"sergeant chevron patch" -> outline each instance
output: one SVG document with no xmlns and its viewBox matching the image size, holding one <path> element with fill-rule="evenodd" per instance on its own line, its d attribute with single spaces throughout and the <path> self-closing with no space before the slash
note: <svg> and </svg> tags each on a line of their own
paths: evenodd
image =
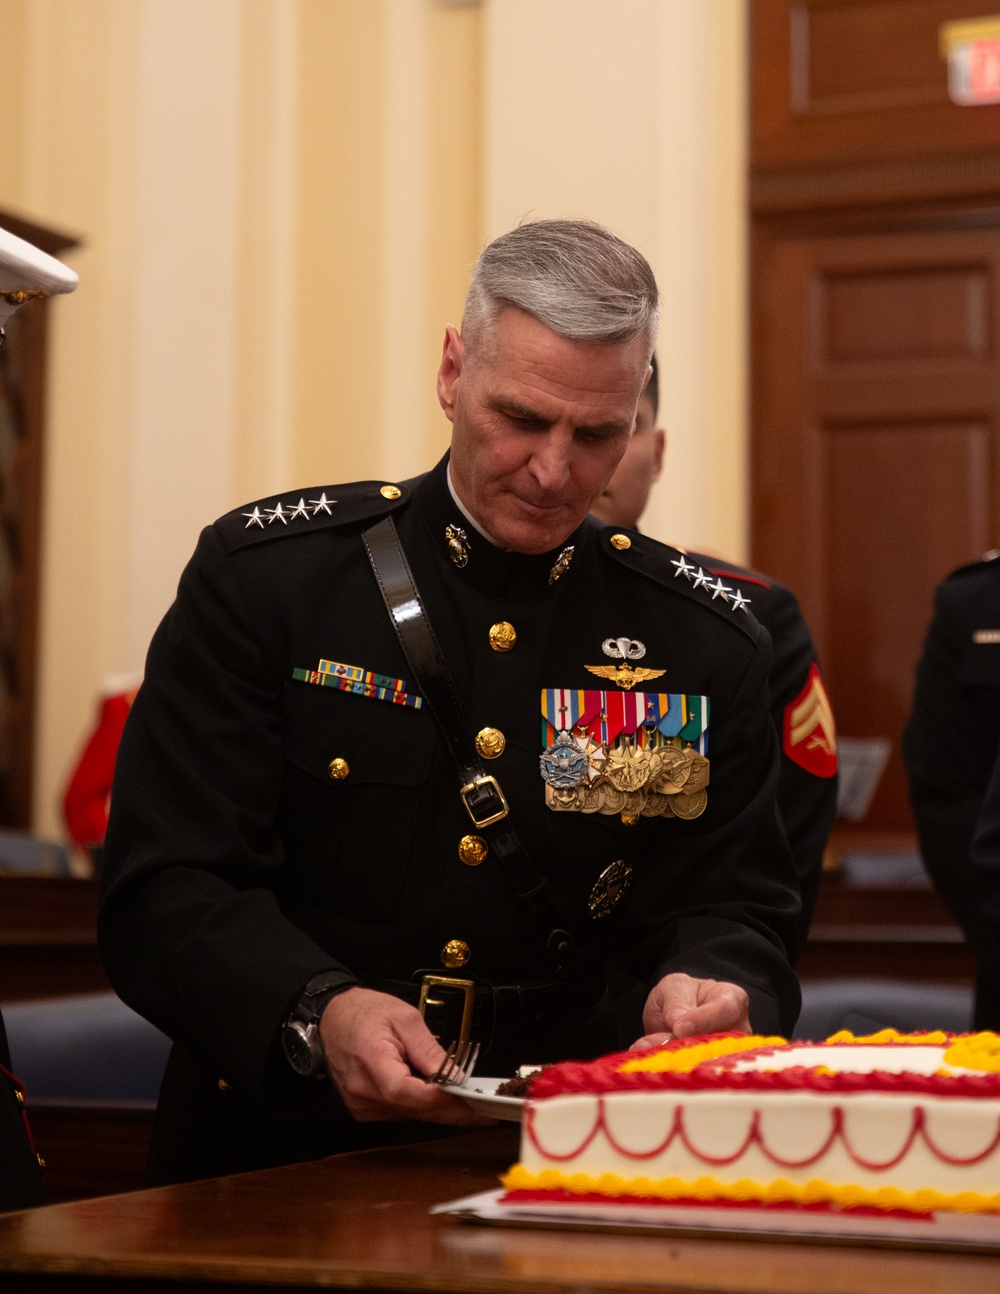
<svg viewBox="0 0 1000 1294">
<path fill-rule="evenodd" d="M 803 690 L 785 707 L 783 745 L 784 753 L 802 768 L 817 777 L 826 778 L 834 776 L 838 767 L 835 721 L 831 705 L 817 665 L 813 662 Z"/>
</svg>

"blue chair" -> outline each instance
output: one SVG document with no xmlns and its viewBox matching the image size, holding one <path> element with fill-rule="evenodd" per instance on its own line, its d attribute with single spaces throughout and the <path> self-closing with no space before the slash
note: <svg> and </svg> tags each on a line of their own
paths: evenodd
<svg viewBox="0 0 1000 1294">
<path fill-rule="evenodd" d="M 973 988 L 907 983 L 869 977 L 802 982 L 802 1009 L 792 1037 L 798 1039 L 821 1040 L 844 1028 L 856 1034 L 868 1034 L 889 1027 L 904 1032 L 943 1030 L 950 1032 L 967 1032 L 972 1028 Z"/>
<path fill-rule="evenodd" d="M 23 1081 L 30 1099 L 125 1102 L 156 1102 L 171 1043 L 168 1038 L 109 992 L 4 1005 L 4 1013 L 14 1073 Z"/>
</svg>

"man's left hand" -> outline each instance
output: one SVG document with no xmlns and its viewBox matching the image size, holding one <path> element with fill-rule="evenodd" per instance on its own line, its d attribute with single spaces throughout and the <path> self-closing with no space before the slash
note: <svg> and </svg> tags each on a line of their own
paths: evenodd
<svg viewBox="0 0 1000 1294">
<path fill-rule="evenodd" d="M 643 1012 L 644 1036 L 634 1043 L 632 1049 L 647 1049 L 671 1040 L 702 1034 L 732 1031 L 750 1033 L 748 994 L 736 984 L 708 979 L 697 979 L 682 973 L 673 973 L 663 978 L 650 993 Z"/>
</svg>

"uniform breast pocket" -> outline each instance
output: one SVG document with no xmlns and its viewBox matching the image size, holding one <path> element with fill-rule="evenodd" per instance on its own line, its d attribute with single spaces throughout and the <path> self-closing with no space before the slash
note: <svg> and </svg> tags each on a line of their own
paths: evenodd
<svg viewBox="0 0 1000 1294">
<path fill-rule="evenodd" d="M 426 789 L 434 753 L 436 730 L 429 713 L 306 684 L 286 687 L 284 730 L 286 769 L 282 814 L 289 888 L 299 896 L 366 921 L 382 921 L 393 915 L 411 859 L 419 853 L 421 814 L 427 807 Z"/>
<path fill-rule="evenodd" d="M 969 687 L 984 687 L 1000 689 L 1000 643 L 989 642 L 979 643 L 973 642 L 966 647 L 962 655 L 958 672 L 960 684 Z"/>
</svg>

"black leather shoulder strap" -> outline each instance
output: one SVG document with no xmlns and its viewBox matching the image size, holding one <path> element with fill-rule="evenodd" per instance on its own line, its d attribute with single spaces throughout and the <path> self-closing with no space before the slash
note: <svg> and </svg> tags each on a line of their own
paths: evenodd
<svg viewBox="0 0 1000 1294">
<path fill-rule="evenodd" d="M 446 660 L 426 612 L 391 515 L 362 533 L 366 551 L 398 638 L 415 681 L 443 735 L 458 774 L 461 799 L 477 831 L 484 836 L 501 862 L 518 900 L 534 921 L 542 944 L 561 972 L 569 974 L 581 966 L 581 954 L 561 914 L 548 881 L 539 873 L 513 827 L 508 804 L 496 778 L 486 772 L 474 745 Z"/>
</svg>

